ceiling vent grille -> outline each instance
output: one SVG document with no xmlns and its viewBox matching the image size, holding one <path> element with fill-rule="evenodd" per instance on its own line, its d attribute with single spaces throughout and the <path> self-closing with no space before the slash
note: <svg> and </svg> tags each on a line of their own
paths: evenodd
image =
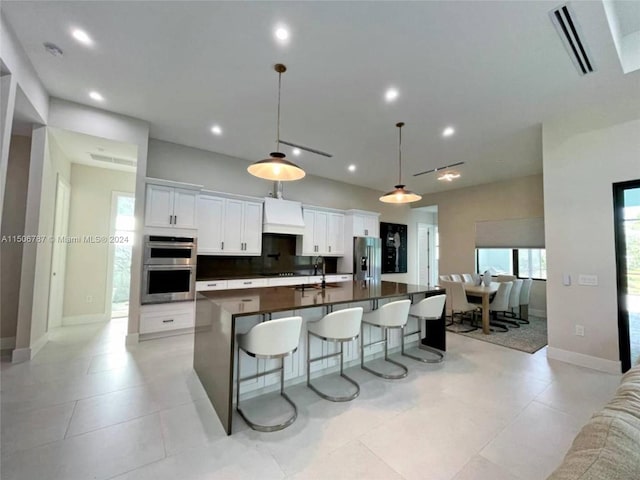
<svg viewBox="0 0 640 480">
<path fill-rule="evenodd" d="M 581 75 L 586 75 L 595 71 L 594 63 L 589 57 L 588 49 L 579 34 L 580 30 L 579 26 L 574 19 L 574 15 L 568 4 L 566 4 L 550 12 L 551 19 L 576 68 Z"/>
<path fill-rule="evenodd" d="M 108 156 L 99 154 L 89 153 L 91 158 L 96 161 L 131 167 L 135 167 L 137 163 L 133 160 L 122 158 Z"/>
</svg>

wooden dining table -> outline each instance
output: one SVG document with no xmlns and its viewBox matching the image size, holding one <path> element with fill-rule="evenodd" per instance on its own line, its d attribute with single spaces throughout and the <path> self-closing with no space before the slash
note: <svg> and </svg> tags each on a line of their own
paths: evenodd
<svg viewBox="0 0 640 480">
<path fill-rule="evenodd" d="M 465 292 L 468 296 L 479 297 L 482 299 L 482 329 L 484 334 L 490 334 L 490 314 L 489 310 L 490 296 L 496 293 L 500 285 L 498 282 L 493 282 L 488 286 L 482 285 L 478 286 L 471 283 L 463 283 Z"/>
</svg>

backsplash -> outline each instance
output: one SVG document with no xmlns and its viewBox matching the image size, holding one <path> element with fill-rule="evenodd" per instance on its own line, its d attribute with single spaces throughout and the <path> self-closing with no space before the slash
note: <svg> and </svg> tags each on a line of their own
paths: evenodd
<svg viewBox="0 0 640 480">
<path fill-rule="evenodd" d="M 278 234 L 262 234 L 262 256 L 258 257 L 228 256 L 213 256 L 199 255 L 197 261 L 197 279 L 210 278 L 227 278 L 239 276 L 247 276 L 288 272 L 305 275 L 314 273 L 313 261 L 314 257 L 296 255 L 296 237 L 292 235 Z M 337 273 L 337 258 L 325 257 L 327 273 Z"/>
</svg>

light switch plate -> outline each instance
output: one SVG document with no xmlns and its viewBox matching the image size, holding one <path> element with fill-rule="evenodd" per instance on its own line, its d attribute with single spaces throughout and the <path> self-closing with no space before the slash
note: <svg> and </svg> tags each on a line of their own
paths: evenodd
<svg viewBox="0 0 640 480">
<path fill-rule="evenodd" d="M 580 274 L 578 280 L 579 285 L 588 286 L 597 286 L 598 284 L 598 276 L 594 275 Z"/>
<path fill-rule="evenodd" d="M 563 285 L 566 286 L 570 286 L 571 284 L 571 275 L 567 273 L 564 273 L 563 276 Z"/>
</svg>

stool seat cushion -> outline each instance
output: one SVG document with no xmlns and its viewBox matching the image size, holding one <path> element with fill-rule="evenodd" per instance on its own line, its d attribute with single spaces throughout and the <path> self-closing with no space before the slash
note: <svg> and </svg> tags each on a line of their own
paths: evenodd
<svg viewBox="0 0 640 480">
<path fill-rule="evenodd" d="M 250 331 L 245 334 L 238 335 L 238 342 L 240 347 L 247 352 L 259 356 L 274 356 L 286 354 L 295 350 L 299 344 L 302 321 L 302 317 L 297 316 L 267 321 L 254 326 Z"/>
<path fill-rule="evenodd" d="M 333 312 L 328 314 L 320 320 L 315 322 L 307 322 L 307 330 L 320 337 L 328 339 L 337 340 L 353 338 L 359 335 L 363 313 L 363 307 L 355 307 Z"/>
<path fill-rule="evenodd" d="M 363 317 L 363 321 L 375 325 L 387 327 L 403 327 L 407 322 L 411 301 L 408 299 L 388 303 L 373 311 L 364 315 Z"/>
<path fill-rule="evenodd" d="M 413 316 L 425 319 L 440 319 L 443 311 L 446 299 L 446 295 L 442 294 L 425 298 L 410 307 L 409 314 Z"/>
</svg>

